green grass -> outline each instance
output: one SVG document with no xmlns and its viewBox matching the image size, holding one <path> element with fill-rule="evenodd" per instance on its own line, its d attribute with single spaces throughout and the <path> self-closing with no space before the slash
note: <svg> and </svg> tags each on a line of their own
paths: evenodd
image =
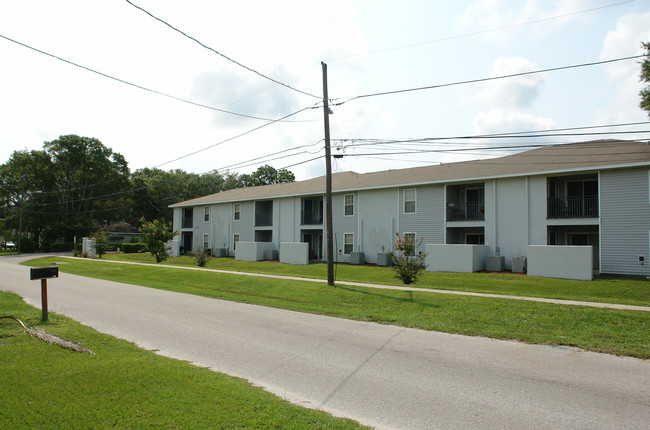
<svg viewBox="0 0 650 430">
<path fill-rule="evenodd" d="M 382 290 L 370 288 L 341 286 L 330 287 L 323 283 L 273 279 L 195 271 L 189 272 L 173 268 L 107 263 L 94 260 L 72 259 L 59 266 L 61 271 L 80 275 L 222 299 L 344 318 L 476 336 L 518 340 L 530 343 L 573 346 L 593 351 L 644 358 L 650 358 L 650 312 L 617 310 L 530 302 L 504 299 L 472 297 L 412 291 Z M 29 265 L 43 265 L 51 263 L 52 258 L 30 261 Z M 465 275 L 465 282 L 471 282 L 473 275 Z"/>
<path fill-rule="evenodd" d="M 39 429 L 64 428 L 68 429 L 141 428 L 216 429 L 251 428 L 267 429 L 287 428 L 344 429 L 361 428 L 355 422 L 333 417 L 323 412 L 297 407 L 241 380 L 176 360 L 163 357 L 137 347 L 130 343 L 102 334 L 62 316 L 50 312 L 48 323 L 40 323 L 40 310 L 27 305 L 16 295 L 0 291 L 0 315 L 14 314 L 30 327 L 34 326 L 51 333 L 79 342 L 95 352 L 97 356 L 71 351 L 30 337 L 12 320 L 0 318 L 0 429 Z"/>
<path fill-rule="evenodd" d="M 615 278 L 601 278 L 591 281 L 582 281 L 523 276 L 515 274 L 481 273 L 454 273 L 426 272 L 421 275 L 415 287 L 534 297 L 650 306 L 650 281 L 643 279 Z M 275 262 L 251 262 L 237 261 L 233 258 L 212 258 L 205 268 L 235 271 L 283 275 L 323 279 L 327 279 L 327 269 L 325 264 L 320 263 L 303 266 L 283 264 Z M 336 280 L 360 282 L 388 285 L 402 285 L 395 279 L 391 268 L 371 266 L 358 266 L 343 264 L 336 266 Z M 102 257 L 109 260 L 155 263 L 155 259 L 148 254 L 110 254 Z M 191 257 L 183 256 L 167 260 L 164 264 L 181 266 L 196 267 Z"/>
</svg>

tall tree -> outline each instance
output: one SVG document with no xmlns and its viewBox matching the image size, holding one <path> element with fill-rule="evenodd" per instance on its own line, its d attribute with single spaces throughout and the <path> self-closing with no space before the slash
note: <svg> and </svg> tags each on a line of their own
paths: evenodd
<svg viewBox="0 0 650 430">
<path fill-rule="evenodd" d="M 51 159 L 55 178 L 54 185 L 58 200 L 59 223 L 54 226 L 53 236 L 63 236 L 69 242 L 74 235 L 88 234 L 94 225 L 103 225 L 122 218 L 122 212 L 126 205 L 126 194 L 130 188 L 128 164 L 122 155 L 103 145 L 98 139 L 73 135 L 65 135 L 43 145 Z"/>
<path fill-rule="evenodd" d="M 640 107 L 648 113 L 648 116 L 650 116 L 650 42 L 642 42 L 642 46 L 645 50 L 644 59 L 641 64 L 640 80 L 648 84 L 640 92 L 641 100 Z"/>
<path fill-rule="evenodd" d="M 291 182 L 295 181 L 295 176 L 291 171 L 284 169 L 277 170 L 271 166 L 265 165 L 260 167 L 254 172 L 250 174 L 243 174 L 239 176 L 240 187 L 248 187 L 266 185 Z"/>
</svg>

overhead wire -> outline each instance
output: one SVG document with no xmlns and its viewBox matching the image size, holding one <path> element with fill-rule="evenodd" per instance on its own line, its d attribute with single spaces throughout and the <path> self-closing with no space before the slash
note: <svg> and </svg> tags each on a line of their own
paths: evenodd
<svg viewBox="0 0 650 430">
<path fill-rule="evenodd" d="M 60 57 L 16 40 L 0 34 L 1 38 L 34 51 L 87 71 L 129 86 L 148 92 L 172 99 L 178 101 L 198 107 L 203 108 L 222 113 L 240 117 L 264 121 L 271 122 L 278 121 L 273 119 L 244 114 L 219 108 L 212 106 L 196 102 L 156 90 L 137 84 L 125 80 L 91 68 Z"/>
<path fill-rule="evenodd" d="M 129 0 L 124 0 L 132 6 L 141 11 L 175 31 L 198 44 L 202 47 L 243 68 L 263 78 L 282 86 L 302 94 L 319 99 L 322 97 L 301 90 L 263 74 L 235 60 L 203 43 L 194 37 L 191 36 L 160 18 L 154 15 L 143 8 L 135 4 Z"/>
<path fill-rule="evenodd" d="M 495 80 L 518 77 L 542 73 L 599 65 L 628 60 L 636 59 L 646 56 L 644 55 L 631 56 L 612 59 L 594 62 L 577 64 L 573 65 L 556 67 L 531 71 L 510 74 L 493 77 L 475 79 L 420 87 L 416 87 L 397 90 L 366 94 L 349 97 L 333 99 L 335 106 L 340 106 L 351 101 L 366 98 L 390 95 L 448 87 L 476 83 L 485 82 Z M 347 99 L 342 101 L 337 100 Z"/>
</svg>

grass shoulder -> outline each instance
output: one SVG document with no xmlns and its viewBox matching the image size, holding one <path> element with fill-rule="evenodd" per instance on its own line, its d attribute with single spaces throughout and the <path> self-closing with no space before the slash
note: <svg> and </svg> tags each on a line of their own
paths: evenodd
<svg viewBox="0 0 650 430">
<path fill-rule="evenodd" d="M 95 356 L 68 350 L 30 337 L 14 320 L 0 319 L 0 428 L 210 428 L 285 428 L 350 429 L 364 428 L 352 421 L 333 417 L 326 413 L 293 405 L 242 380 L 143 350 L 130 343 L 96 331 L 52 312 L 48 323 L 40 323 L 40 310 L 25 304 L 19 296 L 0 291 L 0 309 L 5 313 L 15 315 L 28 325 L 79 342 L 95 352 Z"/>
<path fill-rule="evenodd" d="M 591 281 L 583 281 L 535 277 L 513 274 L 485 273 L 461 273 L 425 272 L 420 275 L 418 282 L 414 287 L 545 298 L 650 306 L 650 281 L 643 279 L 619 278 L 598 278 Z M 233 271 L 293 276 L 306 278 L 327 279 L 327 266 L 323 263 L 314 263 L 303 266 L 264 261 L 253 262 L 237 261 L 233 258 L 211 258 L 205 268 Z M 336 280 L 387 285 L 402 285 L 395 277 L 391 268 L 365 265 L 338 264 L 336 268 Z M 155 259 L 148 254 L 108 254 L 104 258 L 117 261 L 149 263 L 155 264 Z M 190 267 L 196 265 L 190 256 L 171 257 L 163 264 Z"/>
</svg>

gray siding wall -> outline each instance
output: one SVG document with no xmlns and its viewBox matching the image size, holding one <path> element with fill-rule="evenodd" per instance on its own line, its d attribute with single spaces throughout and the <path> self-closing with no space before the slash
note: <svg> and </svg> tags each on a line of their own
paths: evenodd
<svg viewBox="0 0 650 430">
<path fill-rule="evenodd" d="M 332 195 L 332 211 L 335 261 L 342 262 L 349 262 L 349 255 L 344 254 L 344 235 L 347 233 L 354 233 L 354 242 L 353 251 L 356 252 L 360 250 L 359 233 L 359 204 L 357 191 L 350 193 L 338 193 Z M 354 216 L 344 216 L 344 198 L 345 194 L 352 194 L 355 196 L 354 203 Z M 325 236 L 323 241 L 326 241 Z"/>
<path fill-rule="evenodd" d="M 601 230 L 601 273 L 640 275 L 650 276 L 650 248 L 650 210 L 649 169 L 630 169 L 628 170 L 602 171 L 600 175 L 600 208 Z M 638 260 L 638 256 L 644 256 L 645 261 L 642 265 Z"/>
<path fill-rule="evenodd" d="M 241 202 L 241 209 L 240 220 L 236 221 L 232 221 L 233 228 L 232 229 L 231 235 L 238 234 L 240 235 L 240 241 L 245 242 L 250 242 L 254 241 L 255 206 L 255 202 L 251 201 L 249 202 Z M 230 204 L 231 218 L 234 211 L 234 204 Z"/>
<path fill-rule="evenodd" d="M 416 213 L 404 213 L 404 190 L 413 188 L 415 187 L 401 188 L 399 190 L 398 217 L 397 232 L 401 234 L 409 232 L 413 232 L 417 234 L 417 239 L 424 238 L 424 244 L 444 244 L 445 214 L 444 185 L 434 186 L 416 187 Z"/>
<path fill-rule="evenodd" d="M 511 178 L 509 179 L 500 179 L 495 181 L 496 197 L 496 239 L 495 246 L 498 246 L 500 250 L 499 254 L 505 257 L 505 268 L 511 270 L 511 258 L 516 257 L 525 256 L 527 252 L 528 240 L 528 203 L 527 182 L 526 178 Z"/>
</svg>

